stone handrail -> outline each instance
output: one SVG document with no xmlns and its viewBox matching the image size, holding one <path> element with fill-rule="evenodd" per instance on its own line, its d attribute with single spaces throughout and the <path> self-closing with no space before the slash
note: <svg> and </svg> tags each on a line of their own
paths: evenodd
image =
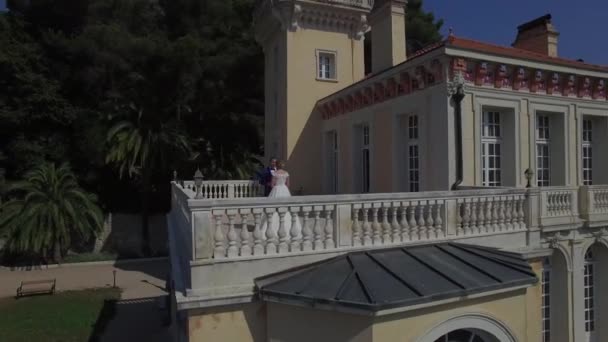
<svg viewBox="0 0 608 342">
<path fill-rule="evenodd" d="M 241 198 L 258 197 L 263 196 L 264 187 L 255 180 L 212 180 L 208 181 L 203 181 L 201 187 L 199 194 L 200 198 L 209 199 L 224 199 Z M 192 198 L 196 198 L 197 194 L 197 190 L 194 181 L 184 181 L 182 187 L 187 194 Z"/>
<path fill-rule="evenodd" d="M 272 199 L 268 198 L 248 199 L 190 199 L 187 204 L 192 212 L 194 237 L 194 259 L 248 259 L 273 256 L 342 251 L 364 248 L 380 248 L 394 245 L 465 238 L 522 231 L 526 230 L 528 221 L 525 216 L 527 203 L 525 189 L 486 189 L 451 192 L 397 193 L 317 196 L 306 196 Z M 174 184 L 174 191 L 183 190 Z"/>
<path fill-rule="evenodd" d="M 595 185 L 593 186 L 582 186 L 580 189 L 580 195 L 581 208 L 586 209 L 580 213 L 582 213 L 581 217 L 587 221 L 589 226 L 605 225 L 608 220 L 608 186 L 602 185 Z"/>
<path fill-rule="evenodd" d="M 538 188 L 540 192 L 539 200 L 540 216 L 540 226 L 546 229 L 559 229 L 580 223 L 579 214 L 578 192 L 579 186 L 561 186 L 559 187 L 546 187 Z"/>
</svg>

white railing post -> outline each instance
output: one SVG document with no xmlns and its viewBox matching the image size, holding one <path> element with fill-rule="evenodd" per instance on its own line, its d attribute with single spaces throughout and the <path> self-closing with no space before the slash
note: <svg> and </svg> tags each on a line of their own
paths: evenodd
<svg viewBox="0 0 608 342">
<path fill-rule="evenodd" d="M 355 217 L 353 217 L 353 210 L 351 204 L 336 204 L 335 216 L 336 218 L 334 223 L 336 227 L 334 232 L 338 246 L 341 247 L 352 246 L 354 233 L 353 230 L 353 226 L 357 221 Z"/>
</svg>

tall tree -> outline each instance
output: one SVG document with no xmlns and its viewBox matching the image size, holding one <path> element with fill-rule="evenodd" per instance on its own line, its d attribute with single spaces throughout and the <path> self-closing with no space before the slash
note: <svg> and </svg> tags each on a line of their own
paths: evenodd
<svg viewBox="0 0 608 342">
<path fill-rule="evenodd" d="M 66 164 L 57 167 L 50 163 L 43 163 L 27 173 L 24 180 L 10 185 L 8 191 L 13 198 L 1 206 L 0 231 L 5 233 L 8 237 L 7 245 L 10 252 L 33 253 L 46 258 L 51 252 L 55 262 L 60 262 L 63 254 L 71 244 L 72 236 L 88 239 L 99 231 L 102 227 L 102 214 L 100 209 L 97 205 L 95 196 L 86 192 L 79 186 L 75 176 Z"/>
</svg>

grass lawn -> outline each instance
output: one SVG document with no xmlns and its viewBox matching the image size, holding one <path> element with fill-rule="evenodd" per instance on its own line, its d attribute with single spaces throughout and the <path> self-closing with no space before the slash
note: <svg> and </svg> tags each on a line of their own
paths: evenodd
<svg viewBox="0 0 608 342">
<path fill-rule="evenodd" d="M 61 292 L 54 295 L 34 296 L 17 299 L 11 298 L 0 299 L 0 341 L 14 342 L 25 341 L 50 341 L 57 342 L 88 341 L 94 332 L 99 333 L 113 314 L 113 305 L 108 301 L 120 299 L 120 289 L 107 289 Z"/>
</svg>

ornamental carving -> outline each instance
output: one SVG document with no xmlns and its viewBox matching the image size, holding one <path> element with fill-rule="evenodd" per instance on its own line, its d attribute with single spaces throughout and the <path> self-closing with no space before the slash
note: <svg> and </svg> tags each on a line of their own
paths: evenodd
<svg viewBox="0 0 608 342">
<path fill-rule="evenodd" d="M 601 79 L 597 79 L 593 91 L 593 99 L 601 99 L 606 98 L 606 93 L 605 80 Z"/>
<path fill-rule="evenodd" d="M 395 96 L 396 96 L 397 91 L 397 87 L 395 79 L 392 77 L 388 79 L 386 89 L 386 94 L 385 98 L 391 98 Z"/>
<path fill-rule="evenodd" d="M 441 82 L 443 79 L 443 70 L 442 65 L 440 61 L 435 59 L 431 62 L 430 71 L 432 72 L 430 72 L 433 77 L 433 83 L 436 82 Z"/>
<path fill-rule="evenodd" d="M 562 89 L 562 95 L 565 96 L 574 96 L 576 93 L 575 89 L 576 87 L 576 76 L 572 75 L 569 75 L 564 78 Z"/>
<path fill-rule="evenodd" d="M 514 72 L 513 81 L 513 90 L 521 90 L 528 89 L 528 82 L 526 69 L 522 67 L 517 67 Z"/>
<path fill-rule="evenodd" d="M 473 84 L 483 87 L 508 90 L 525 91 L 556 96 L 574 96 L 587 99 L 607 101 L 608 97 L 607 80 L 580 75 L 566 74 L 540 69 L 531 69 L 520 66 L 490 63 L 483 61 L 470 61 L 464 58 L 451 58 L 448 70 L 444 68 L 439 59 L 432 60 L 422 65 L 403 70 L 397 75 L 393 74 L 384 78 L 372 77 L 373 80 L 364 80 L 356 89 L 348 88 L 337 93 L 318 106 L 323 118 L 327 119 L 358 110 L 364 107 L 389 100 L 394 97 L 407 95 L 414 91 L 427 88 L 431 85 L 446 81 L 448 88 L 455 82 L 443 75 L 446 71 L 450 75 L 459 75 L 462 85 Z"/>
<path fill-rule="evenodd" d="M 510 79 L 507 66 L 503 64 L 497 66 L 495 74 L 495 79 L 494 86 L 497 88 L 505 88 L 510 87 Z"/>
<path fill-rule="evenodd" d="M 475 77 L 475 85 L 480 86 L 486 84 L 488 80 L 489 76 L 489 67 L 487 62 L 481 62 L 476 65 L 478 66 L 477 67 Z"/>
<path fill-rule="evenodd" d="M 367 87 L 364 89 L 363 98 L 363 104 L 364 106 L 371 105 L 373 102 L 373 95 L 371 87 Z"/>
<path fill-rule="evenodd" d="M 560 90 L 560 78 L 558 73 L 553 72 L 548 75 L 547 79 L 547 83 L 546 90 L 547 94 L 554 94 L 558 95 L 561 93 Z"/>
<path fill-rule="evenodd" d="M 591 79 L 588 77 L 582 77 L 579 82 L 580 82 L 579 86 L 578 95 L 579 98 L 587 97 L 591 97 Z"/>
<path fill-rule="evenodd" d="M 400 78 L 399 88 L 398 90 L 399 94 L 409 94 L 411 91 L 410 82 L 410 78 L 409 73 L 405 72 L 402 72 Z"/>
<path fill-rule="evenodd" d="M 535 93 L 540 92 L 545 90 L 545 82 L 543 74 L 544 73 L 540 70 L 535 70 L 532 79 L 530 83 L 530 92 Z"/>
<path fill-rule="evenodd" d="M 425 79 L 426 71 L 424 67 L 425 66 L 417 66 L 415 70 L 415 85 L 414 87 L 414 82 L 412 83 L 413 85 L 412 87 L 414 91 L 415 90 L 424 89 L 425 87 Z"/>
</svg>

